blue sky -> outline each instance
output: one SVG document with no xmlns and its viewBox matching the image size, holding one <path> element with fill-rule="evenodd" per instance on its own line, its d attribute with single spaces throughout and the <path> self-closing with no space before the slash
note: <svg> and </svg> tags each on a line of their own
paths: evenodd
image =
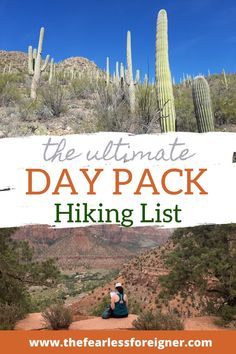
<svg viewBox="0 0 236 354">
<path fill-rule="evenodd" d="M 95 61 L 101 68 L 105 67 L 106 56 L 110 57 L 113 71 L 116 60 L 125 62 L 126 42 L 126 31 L 131 29 L 132 35 L 134 69 L 139 68 L 143 75 L 150 67 L 150 76 L 154 76 L 155 44 L 155 32 L 157 12 L 163 7 L 167 10 L 169 18 L 169 37 L 170 57 L 172 73 L 178 82 L 183 73 L 195 74 L 207 72 L 209 68 L 212 73 L 219 72 L 224 68 L 228 72 L 236 72 L 236 5 L 235 0 L 118 0 L 47 0 L 36 1 L 20 0 L 1 0 L 0 7 L 0 49 L 26 51 L 29 44 L 36 46 L 40 27 L 45 26 L 44 55 L 49 54 L 57 61 L 73 56 L 83 56 Z"/>
</svg>

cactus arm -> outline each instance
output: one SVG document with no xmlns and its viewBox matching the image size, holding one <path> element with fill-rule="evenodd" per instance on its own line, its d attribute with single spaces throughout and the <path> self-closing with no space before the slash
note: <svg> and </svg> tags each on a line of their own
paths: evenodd
<svg viewBox="0 0 236 354">
<path fill-rule="evenodd" d="M 52 57 L 50 64 L 49 80 L 49 84 L 51 84 L 53 80 L 54 74 L 54 60 Z"/>
<path fill-rule="evenodd" d="M 229 87 L 227 78 L 225 70 L 224 71 L 224 68 L 222 72 L 225 85 L 226 90 L 228 90 Z"/>
<path fill-rule="evenodd" d="M 40 76 L 41 66 L 42 51 L 42 47 L 43 43 L 44 33 L 45 31 L 43 27 L 40 29 L 40 33 L 39 37 L 37 53 L 35 65 L 35 74 L 38 76 Z"/>
<path fill-rule="evenodd" d="M 116 65 L 116 77 L 118 81 L 120 78 L 119 67 L 119 63 L 117 60 Z"/>
<path fill-rule="evenodd" d="M 33 51 L 32 46 L 29 46 L 28 49 L 28 71 L 29 75 L 33 75 L 34 74 L 33 65 Z"/>
<path fill-rule="evenodd" d="M 125 72 L 123 63 L 121 63 L 120 66 L 120 78 L 124 80 L 125 76 Z"/>
<path fill-rule="evenodd" d="M 34 48 L 33 53 L 33 59 L 36 60 L 37 54 L 37 50 L 38 49 Z"/>
<path fill-rule="evenodd" d="M 145 74 L 144 79 L 144 84 L 147 85 L 148 85 L 149 81 L 149 79 L 148 74 Z"/>
<path fill-rule="evenodd" d="M 44 63 L 41 68 L 41 72 L 45 71 L 45 70 L 47 67 L 49 62 L 50 56 L 51 55 L 47 55 Z"/>
<path fill-rule="evenodd" d="M 109 57 L 107 57 L 106 62 L 106 85 L 109 86 L 110 80 L 110 61 Z"/>
<path fill-rule="evenodd" d="M 140 70 L 137 70 L 136 72 L 136 76 L 135 81 L 137 85 L 140 81 Z"/>
</svg>

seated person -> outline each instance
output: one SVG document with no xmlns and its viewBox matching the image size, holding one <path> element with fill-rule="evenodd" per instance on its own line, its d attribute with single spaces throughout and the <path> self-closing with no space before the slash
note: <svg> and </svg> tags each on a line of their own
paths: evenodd
<svg viewBox="0 0 236 354">
<path fill-rule="evenodd" d="M 115 288 L 115 292 L 111 292 L 111 302 L 110 307 L 105 310 L 102 315 L 103 320 L 104 319 L 113 318 L 123 318 L 128 317 L 128 299 L 126 294 L 124 294 L 124 290 L 121 284 L 122 283 L 116 283 Z"/>
</svg>

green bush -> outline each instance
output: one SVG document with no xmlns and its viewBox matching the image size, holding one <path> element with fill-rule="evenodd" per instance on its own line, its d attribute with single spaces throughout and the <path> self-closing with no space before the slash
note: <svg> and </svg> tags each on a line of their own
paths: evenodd
<svg viewBox="0 0 236 354">
<path fill-rule="evenodd" d="M 68 329 L 73 320 L 73 318 L 72 313 L 70 309 L 65 307 L 63 304 L 55 304 L 50 307 L 42 313 L 42 315 L 48 328 L 50 328 L 54 330 L 67 329 Z"/>
<path fill-rule="evenodd" d="M 59 117 L 62 113 L 66 113 L 68 109 L 68 107 L 65 88 L 57 82 L 54 83 L 54 84 L 46 86 L 41 89 L 41 93 L 42 101 L 43 105 L 47 108 L 51 115 L 55 117 Z"/>
<path fill-rule="evenodd" d="M 57 291 L 57 289 L 50 289 L 34 294 L 31 293 L 31 302 L 30 311 L 33 312 L 41 312 L 43 311 L 52 305 L 52 304 L 59 303 L 64 299 L 66 294 L 63 290 Z"/>
<path fill-rule="evenodd" d="M 0 304 L 0 330 L 7 330 L 14 329 L 14 324 L 15 326 L 16 321 L 20 320 L 25 314 L 25 312 L 23 308 L 19 305 L 14 305 L 16 304 L 11 305 L 5 304 Z"/>
<path fill-rule="evenodd" d="M 86 99 L 94 93 L 97 89 L 96 81 L 90 81 L 92 80 L 88 77 L 84 76 L 85 77 L 77 78 L 73 79 L 70 84 L 70 93 L 72 98 L 85 99 Z"/>
<path fill-rule="evenodd" d="M 129 312 L 133 314 L 140 315 L 142 311 L 142 307 L 140 303 L 135 300 L 131 298 L 129 298 Z"/>
<path fill-rule="evenodd" d="M 6 106 L 6 107 L 11 105 L 14 104 L 20 100 L 20 93 L 16 83 L 18 79 L 16 75 L 8 74 L 0 74 L 0 106 Z"/>
<path fill-rule="evenodd" d="M 177 131 L 197 132 L 197 123 L 194 111 L 194 108 L 192 94 L 192 89 L 188 87 L 176 86 L 174 89 L 175 100 L 175 104 L 177 120 Z"/>
<path fill-rule="evenodd" d="M 150 85 L 145 84 L 143 85 L 138 85 L 136 92 L 136 118 L 138 122 L 140 131 L 138 133 L 151 133 L 155 129 L 156 129 L 160 126 L 159 122 L 161 114 L 160 115 L 158 104 L 156 89 Z"/>
<path fill-rule="evenodd" d="M 94 110 L 95 116 L 97 120 L 97 129 L 100 131 L 124 132 L 128 132 L 133 122 L 131 118 L 127 89 L 122 90 L 120 87 L 114 86 L 106 87 L 105 84 L 101 84 L 98 90 L 94 104 Z"/>
<path fill-rule="evenodd" d="M 0 322 L 2 326 L 7 326 L 12 324 L 26 313 L 30 311 L 30 302 L 29 285 L 50 286 L 52 287 L 55 283 L 58 277 L 59 271 L 52 260 L 48 260 L 41 262 L 37 262 L 33 260 L 33 252 L 28 243 L 23 241 L 12 240 L 11 235 L 17 230 L 13 228 L 2 228 L 0 231 L 0 307 Z"/>
<path fill-rule="evenodd" d="M 171 313 L 164 314 L 159 311 L 153 312 L 149 311 L 141 314 L 133 323 L 134 328 L 138 330 L 183 330 L 183 324 L 180 318 L 177 316 Z"/>
<path fill-rule="evenodd" d="M 96 316 L 101 316 L 104 310 L 110 305 L 111 301 L 110 296 L 108 295 L 104 297 L 103 298 L 101 303 L 100 303 L 92 309 L 91 314 L 91 315 Z"/>
<path fill-rule="evenodd" d="M 38 100 L 24 99 L 23 99 L 19 102 L 18 106 L 18 110 L 22 121 L 32 121 L 36 120 L 37 117 L 36 117 L 42 109 L 42 102 Z"/>
<path fill-rule="evenodd" d="M 219 311 L 220 315 L 225 323 L 228 323 L 236 319 L 236 306 L 233 307 L 228 305 L 223 305 L 220 309 Z"/>
</svg>

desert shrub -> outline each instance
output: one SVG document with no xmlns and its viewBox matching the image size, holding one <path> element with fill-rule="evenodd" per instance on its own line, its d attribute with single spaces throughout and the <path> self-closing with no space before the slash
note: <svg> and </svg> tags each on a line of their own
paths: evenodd
<svg viewBox="0 0 236 354">
<path fill-rule="evenodd" d="M 51 306 L 46 310 L 42 313 L 42 315 L 44 319 L 47 326 L 53 330 L 68 329 L 73 320 L 73 318 L 71 310 L 63 305 L 64 304 L 56 304 Z"/>
<path fill-rule="evenodd" d="M 184 131 L 193 132 L 197 131 L 197 121 L 195 116 L 194 109 L 192 94 L 192 89 L 189 87 L 177 86 L 174 88 L 175 104 L 177 120 L 177 131 Z"/>
<path fill-rule="evenodd" d="M 0 314 L 3 316 L 0 322 L 2 326 L 10 324 L 21 317 L 30 310 L 30 304 L 29 285 L 36 285 L 53 286 L 53 282 L 55 282 L 58 276 L 59 272 L 57 268 L 52 260 L 48 260 L 41 262 L 37 262 L 33 260 L 33 251 L 26 242 L 20 242 L 13 240 L 10 236 L 17 230 L 13 228 L 9 229 L 2 228 L 0 231 L 0 307 L 1 305 Z"/>
<path fill-rule="evenodd" d="M 94 111 L 97 122 L 97 128 L 99 131 L 126 132 L 131 128 L 133 122 L 131 118 L 127 90 L 114 85 L 107 88 L 105 84 L 101 84 L 96 95 L 94 106 Z"/>
<path fill-rule="evenodd" d="M 155 129 L 159 128 L 160 113 L 158 105 L 157 94 L 155 89 L 156 88 L 150 85 L 145 84 L 139 85 L 136 89 L 136 118 L 138 122 L 140 133 L 151 133 Z"/>
<path fill-rule="evenodd" d="M 141 307 L 142 307 L 140 303 L 131 298 L 129 298 L 129 305 L 128 303 L 129 311 L 130 313 L 138 315 L 141 313 Z"/>
<path fill-rule="evenodd" d="M 51 115 L 55 117 L 59 117 L 62 113 L 65 113 L 68 109 L 66 93 L 65 88 L 57 82 L 53 83 L 55 84 L 44 86 L 41 90 L 42 104 L 47 108 Z"/>
<path fill-rule="evenodd" d="M 65 300 L 66 293 L 62 290 L 59 291 L 56 291 L 56 293 L 48 292 L 50 293 L 44 292 L 46 293 L 42 292 L 34 294 L 31 293 L 31 302 L 30 311 L 33 312 L 41 312 L 48 308 L 52 305 L 56 303 L 60 303 L 64 298 Z"/>
<path fill-rule="evenodd" d="M 13 329 L 15 324 L 17 320 L 21 319 L 25 314 L 24 308 L 23 308 L 19 305 L 14 304 L 16 305 L 1 304 L 0 302 L 0 330 L 8 330 Z"/>
<path fill-rule="evenodd" d="M 133 323 L 134 328 L 138 330 L 182 330 L 183 328 L 183 324 L 180 318 L 177 316 L 171 313 L 164 314 L 159 311 L 153 312 L 149 311 L 147 312 L 143 312 Z"/>
<path fill-rule="evenodd" d="M 41 116 L 41 113 L 40 113 L 44 106 L 43 105 L 41 101 L 37 100 L 26 99 L 22 99 L 18 104 L 18 107 L 17 107 L 20 117 L 22 121 L 32 121 L 36 120 L 38 116 Z"/>
<path fill-rule="evenodd" d="M 9 74 L 0 74 L 0 105 L 3 106 L 9 106 L 19 101 L 20 99 L 20 94 L 19 90 L 17 86 L 17 82 L 18 78 L 17 75 Z"/>
<path fill-rule="evenodd" d="M 95 79 L 93 82 L 90 77 L 84 76 L 82 77 L 73 79 L 70 84 L 70 92 L 71 98 L 85 99 L 92 95 L 96 90 L 97 89 L 97 85 Z"/>
<path fill-rule="evenodd" d="M 91 310 L 91 315 L 96 316 L 101 316 L 103 312 L 110 304 L 111 300 L 109 295 L 105 296 L 104 296 L 101 302 L 97 305 Z"/>
<path fill-rule="evenodd" d="M 221 307 L 219 311 L 219 315 L 220 315 L 222 319 L 226 324 L 236 319 L 236 306 L 233 307 L 226 304 Z"/>
<path fill-rule="evenodd" d="M 223 126 L 229 124 L 236 124 L 236 95 L 235 91 L 236 79 L 236 75 L 227 75 L 228 88 L 226 87 L 223 75 L 214 75 L 208 79 L 211 89 L 214 112 L 217 126 Z"/>
</svg>

